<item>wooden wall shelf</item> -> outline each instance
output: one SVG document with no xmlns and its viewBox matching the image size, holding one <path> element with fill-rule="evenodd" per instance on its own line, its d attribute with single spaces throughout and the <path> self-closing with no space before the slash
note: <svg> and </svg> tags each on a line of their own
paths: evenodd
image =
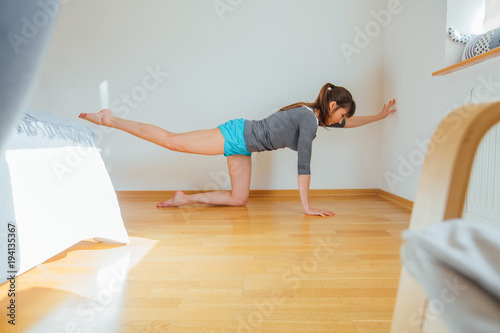
<svg viewBox="0 0 500 333">
<path fill-rule="evenodd" d="M 499 57 L 500 55 L 500 47 L 499 47 L 478 56 L 474 57 L 453 65 L 432 73 L 432 76 L 444 76 L 462 69 L 467 68 L 479 63 L 483 62 L 492 58 Z"/>
</svg>

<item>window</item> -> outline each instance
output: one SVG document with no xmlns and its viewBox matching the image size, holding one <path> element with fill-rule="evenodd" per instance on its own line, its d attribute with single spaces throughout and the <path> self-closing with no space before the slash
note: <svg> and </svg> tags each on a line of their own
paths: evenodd
<svg viewBox="0 0 500 333">
<path fill-rule="evenodd" d="M 447 23 L 446 27 L 455 29 L 462 33 L 476 34 L 480 34 L 500 26 L 500 0 L 448 0 L 447 5 Z M 464 49 L 464 45 L 453 42 L 448 36 L 445 36 L 446 40 L 445 49 L 445 67 L 453 65 L 461 62 Z"/>
<path fill-rule="evenodd" d="M 500 0 L 484 0 L 486 1 L 485 6 L 485 16 L 483 22 L 483 31 L 485 32 L 500 27 Z"/>
<path fill-rule="evenodd" d="M 454 28 L 458 33 L 473 34 L 480 34 L 500 27 L 500 0 L 447 0 L 447 16 L 446 18 L 447 28 Z M 462 62 L 462 56 L 464 52 L 465 46 L 452 41 L 445 32 L 443 37 L 445 40 L 445 51 L 444 68 L 432 73 L 433 76 L 439 76 L 446 75 L 488 60 L 500 56 L 500 48 L 496 48 L 488 52 L 475 57 L 470 58 Z"/>
</svg>

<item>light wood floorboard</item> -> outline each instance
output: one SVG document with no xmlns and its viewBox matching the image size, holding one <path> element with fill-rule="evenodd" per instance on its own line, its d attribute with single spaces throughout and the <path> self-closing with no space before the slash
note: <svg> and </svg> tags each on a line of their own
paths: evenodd
<svg viewBox="0 0 500 333">
<path fill-rule="evenodd" d="M 8 283 L 0 286 L 1 332 L 106 332 L 389 332 L 400 272 L 399 249 L 402 242 L 400 233 L 409 226 L 410 210 L 378 196 L 311 196 L 312 206 L 334 210 L 336 216 L 328 218 L 304 216 L 298 196 L 252 196 L 246 207 L 215 207 L 200 205 L 159 209 L 154 205 L 166 197 L 143 192 L 120 195 L 119 199 L 125 224 L 132 242 L 127 246 L 103 244 L 90 240 L 84 241 L 20 276 L 16 281 L 16 329 L 7 324 Z"/>
</svg>

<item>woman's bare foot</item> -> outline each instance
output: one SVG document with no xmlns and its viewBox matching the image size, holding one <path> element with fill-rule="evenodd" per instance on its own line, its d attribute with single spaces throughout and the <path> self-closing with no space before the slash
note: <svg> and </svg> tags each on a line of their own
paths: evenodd
<svg viewBox="0 0 500 333">
<path fill-rule="evenodd" d="M 161 202 L 157 204 L 157 207 L 175 207 L 186 204 L 188 203 L 187 199 L 187 195 L 182 192 L 183 191 L 177 190 L 174 194 L 172 198 L 166 201 Z"/>
<path fill-rule="evenodd" d="M 98 125 L 102 125 L 111 127 L 111 123 L 114 117 L 117 117 L 108 109 L 104 109 L 97 113 L 81 113 L 78 117 L 84 119 Z"/>
</svg>

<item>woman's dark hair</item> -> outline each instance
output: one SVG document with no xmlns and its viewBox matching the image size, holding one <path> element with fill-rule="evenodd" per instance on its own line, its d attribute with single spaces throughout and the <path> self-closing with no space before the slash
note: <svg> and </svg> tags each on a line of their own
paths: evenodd
<svg viewBox="0 0 500 333">
<path fill-rule="evenodd" d="M 337 107 L 333 111 L 335 112 L 339 108 L 344 108 L 348 110 L 347 117 L 348 119 L 354 115 L 356 109 L 356 105 L 350 92 L 343 87 L 336 86 L 330 83 L 327 83 L 322 87 L 318 96 L 314 103 L 300 102 L 289 105 L 278 110 L 281 111 L 303 106 L 307 106 L 313 109 L 319 109 L 319 115 L 318 119 L 321 126 L 326 126 L 326 122 L 329 116 L 329 103 L 335 100 Z"/>
</svg>

